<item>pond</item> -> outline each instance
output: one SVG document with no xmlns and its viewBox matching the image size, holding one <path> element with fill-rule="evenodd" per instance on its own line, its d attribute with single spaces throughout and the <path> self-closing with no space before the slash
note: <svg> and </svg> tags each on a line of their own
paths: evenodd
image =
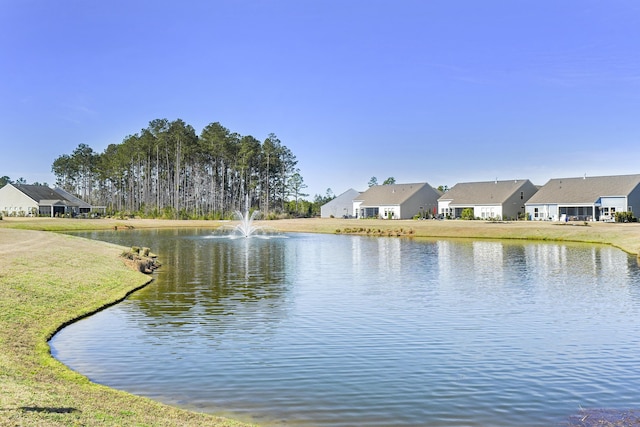
<svg viewBox="0 0 640 427">
<path fill-rule="evenodd" d="M 640 274 L 636 259 L 615 248 L 593 245 L 495 241 L 427 240 L 336 235 L 289 234 L 267 239 L 224 239 L 205 229 L 87 232 L 83 236 L 121 244 L 151 247 L 163 264 L 150 285 L 119 304 L 65 328 L 50 341 L 53 356 L 92 381 L 193 410 L 213 413 L 270 426 L 514 426 L 545 426 L 565 423 L 583 408 L 628 409 L 640 402 Z"/>
</svg>

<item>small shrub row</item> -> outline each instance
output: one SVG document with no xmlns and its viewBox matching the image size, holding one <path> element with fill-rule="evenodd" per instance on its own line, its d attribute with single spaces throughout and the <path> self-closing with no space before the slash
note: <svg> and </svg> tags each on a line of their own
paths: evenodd
<svg viewBox="0 0 640 427">
<path fill-rule="evenodd" d="M 402 228 L 390 229 L 373 228 L 357 227 L 349 227 L 342 229 L 336 229 L 336 234 L 351 234 L 368 235 L 383 236 L 394 237 L 409 236 L 414 234 L 414 230 L 410 228 L 406 229 Z"/>
<path fill-rule="evenodd" d="M 130 261 L 135 269 L 143 273 L 148 274 L 152 273 L 156 269 L 160 267 L 160 264 L 157 260 L 157 256 L 151 253 L 149 247 L 142 247 L 134 246 L 130 250 L 122 252 L 121 256 Z"/>
</svg>

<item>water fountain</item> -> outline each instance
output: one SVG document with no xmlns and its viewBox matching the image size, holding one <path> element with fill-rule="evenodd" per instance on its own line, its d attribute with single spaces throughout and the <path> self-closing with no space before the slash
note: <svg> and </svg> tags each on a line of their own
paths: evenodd
<svg viewBox="0 0 640 427">
<path fill-rule="evenodd" d="M 256 210 L 249 214 L 249 198 L 247 194 L 245 198 L 245 202 L 246 208 L 244 214 L 239 210 L 235 211 L 234 216 L 241 222 L 234 227 L 234 232 L 241 237 L 249 238 L 262 228 L 261 227 L 253 225 L 253 221 L 260 215 L 260 211 Z"/>
<path fill-rule="evenodd" d="M 271 227 L 254 225 L 254 220 L 258 219 L 261 213 L 258 209 L 250 213 L 249 196 L 245 195 L 245 211 L 238 210 L 234 212 L 234 219 L 240 222 L 234 225 L 223 225 L 216 229 L 211 236 L 213 238 L 224 238 L 228 239 L 247 238 L 257 238 L 268 239 L 274 237 L 287 237 Z"/>
</svg>

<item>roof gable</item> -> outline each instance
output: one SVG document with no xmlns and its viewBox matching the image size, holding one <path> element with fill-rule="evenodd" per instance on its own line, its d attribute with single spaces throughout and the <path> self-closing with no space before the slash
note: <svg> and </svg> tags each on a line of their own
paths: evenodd
<svg viewBox="0 0 640 427">
<path fill-rule="evenodd" d="M 587 177 L 551 179 L 543 186 L 538 191 L 527 203 L 529 204 L 550 203 L 586 203 L 591 204 L 596 202 L 600 197 L 611 196 L 628 196 L 640 183 L 640 175 L 621 175 L 617 176 Z"/>
<path fill-rule="evenodd" d="M 67 199 L 62 195 L 56 192 L 47 186 L 43 185 L 12 184 L 7 185 L 11 185 L 36 202 L 42 204 L 48 204 L 46 205 L 56 204 L 56 202 L 60 202 L 69 206 L 76 206 L 76 203 Z"/>
<path fill-rule="evenodd" d="M 360 201 L 362 206 L 400 205 L 417 193 L 426 187 L 432 190 L 435 196 L 438 197 L 439 195 L 433 188 L 429 187 L 427 183 L 413 183 L 409 184 L 374 185 L 358 196 L 354 201 Z"/>
<path fill-rule="evenodd" d="M 471 205 L 494 204 L 501 204 L 505 202 L 515 193 L 527 185 L 533 186 L 528 179 L 518 179 L 512 180 L 458 183 L 440 197 L 440 201 L 449 200 L 451 205 Z"/>
<path fill-rule="evenodd" d="M 351 187 L 350 189 L 344 192 L 338 196 L 323 205 L 323 207 L 330 207 L 334 205 L 338 205 L 346 203 L 350 203 L 361 194 L 359 192 Z"/>
<path fill-rule="evenodd" d="M 42 200 L 58 200 L 62 198 L 62 196 L 56 193 L 50 188 L 48 186 L 40 185 L 13 184 L 14 187 L 38 203 Z"/>
</svg>

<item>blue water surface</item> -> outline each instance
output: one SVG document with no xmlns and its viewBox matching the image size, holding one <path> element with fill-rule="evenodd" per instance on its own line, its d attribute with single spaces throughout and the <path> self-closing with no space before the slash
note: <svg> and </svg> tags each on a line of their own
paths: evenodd
<svg viewBox="0 0 640 427">
<path fill-rule="evenodd" d="M 153 283 L 124 302 L 65 328 L 50 341 L 55 357 L 96 382 L 175 405 L 273 426 L 538 426 L 561 425 L 584 408 L 633 409 L 640 401 L 640 277 L 636 259 L 615 248 L 593 245 L 492 241 L 403 239 L 336 235 L 289 234 L 267 239 L 225 239 L 203 229 L 87 233 L 83 236 L 122 244 L 151 247 L 163 264 Z"/>
</svg>

